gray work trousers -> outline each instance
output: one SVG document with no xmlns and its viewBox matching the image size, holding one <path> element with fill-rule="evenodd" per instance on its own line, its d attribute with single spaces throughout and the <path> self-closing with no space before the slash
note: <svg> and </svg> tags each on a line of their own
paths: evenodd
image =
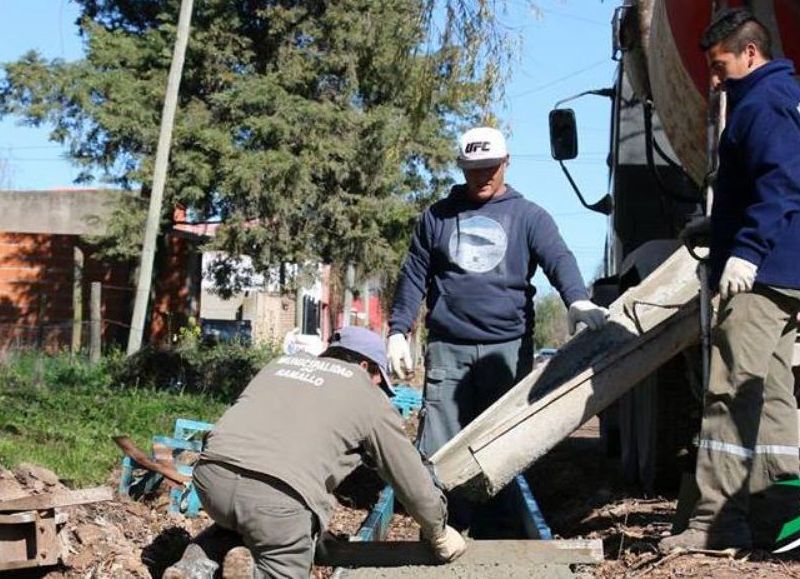
<svg viewBox="0 0 800 579">
<path fill-rule="evenodd" d="M 800 300 L 765 286 L 757 285 L 752 292 L 736 294 L 721 306 L 713 338 L 709 388 L 705 397 L 703 418 L 699 443 L 696 477 L 701 497 L 693 513 L 689 527 L 709 532 L 715 543 L 742 546 L 774 540 L 781 523 L 797 514 L 797 505 L 786 503 L 787 496 L 775 482 L 782 479 L 797 478 L 799 473 L 797 407 L 794 395 L 794 379 L 791 366 L 797 327 L 796 317 Z M 753 514 L 767 519 L 761 527 L 767 529 L 767 536 L 754 537 Z"/>
<path fill-rule="evenodd" d="M 423 455 L 430 457 L 439 449 L 532 370 L 533 356 L 532 339 L 527 337 L 505 342 L 489 344 L 462 344 L 431 337 L 426 351 L 424 397 L 418 444 Z M 448 494 L 449 523 L 460 530 L 469 528 L 476 514 L 474 505 L 456 494 Z M 499 496 L 489 508 L 494 510 L 498 519 L 510 499 L 506 496 Z"/>
<path fill-rule="evenodd" d="M 238 533 L 255 558 L 255 579 L 276 578 L 309 579 L 315 548 L 316 517 L 290 487 L 275 479 L 219 463 L 202 461 L 194 469 L 193 478 L 201 502 L 208 515 L 220 526 Z"/>
</svg>

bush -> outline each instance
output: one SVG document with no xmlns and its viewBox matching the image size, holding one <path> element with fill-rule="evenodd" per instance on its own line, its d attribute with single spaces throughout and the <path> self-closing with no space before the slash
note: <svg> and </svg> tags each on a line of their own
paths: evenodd
<svg viewBox="0 0 800 579">
<path fill-rule="evenodd" d="M 9 355 L 4 363 L 0 363 L 0 387 L 11 388 L 40 387 L 63 388 L 86 387 L 107 387 L 113 383 L 113 376 L 120 371 L 124 362 L 124 355 L 119 352 L 112 352 L 102 358 L 98 364 L 91 364 L 84 356 L 73 356 L 66 352 L 50 355 L 34 350 L 23 350 Z"/>
<path fill-rule="evenodd" d="M 175 348 L 145 348 L 127 360 L 121 367 L 114 378 L 119 386 L 140 387 L 177 392 L 191 392 L 207 394 L 219 400 L 230 402 L 235 400 L 254 375 L 279 353 L 279 349 L 271 344 L 253 346 L 238 342 L 214 344 L 205 344 L 191 336 L 183 336 Z"/>
</svg>

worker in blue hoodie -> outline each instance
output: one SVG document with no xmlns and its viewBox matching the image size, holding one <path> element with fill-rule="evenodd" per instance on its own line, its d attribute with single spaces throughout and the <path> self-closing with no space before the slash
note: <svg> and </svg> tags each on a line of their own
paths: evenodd
<svg viewBox="0 0 800 579">
<path fill-rule="evenodd" d="M 700 496 L 687 531 L 662 540 L 661 549 L 686 548 L 746 548 L 773 542 L 786 515 L 797 516 L 800 502 L 790 503 L 776 480 L 798 478 L 798 423 L 791 363 L 800 306 L 800 90 L 792 63 L 784 59 L 772 60 L 769 31 L 745 9 L 723 10 L 707 29 L 701 42 L 710 67 L 712 84 L 727 91 L 728 120 L 719 145 L 719 167 L 711 216 L 710 287 L 719 289 L 720 301 L 712 348 L 709 388 L 705 397 L 696 473 Z"/>
<path fill-rule="evenodd" d="M 468 130 L 460 139 L 458 165 L 463 171 L 466 183 L 453 187 L 449 195 L 427 209 L 418 221 L 397 287 L 389 323 L 388 353 L 391 366 L 401 378 L 412 366 L 407 337 L 424 296 L 427 301 L 428 338 L 425 365 L 424 405 L 418 443 L 423 454 L 430 456 L 532 370 L 535 289 L 530 280 L 540 265 L 568 308 L 568 316 L 571 332 L 581 322 L 593 330 L 603 325 L 609 312 L 591 302 L 573 254 L 568 249 L 550 215 L 504 182 L 509 158 L 503 134 L 495 128 L 481 127 Z M 466 529 L 473 522 L 474 508 L 465 500 L 450 496 L 450 517 L 455 528 Z"/>
</svg>

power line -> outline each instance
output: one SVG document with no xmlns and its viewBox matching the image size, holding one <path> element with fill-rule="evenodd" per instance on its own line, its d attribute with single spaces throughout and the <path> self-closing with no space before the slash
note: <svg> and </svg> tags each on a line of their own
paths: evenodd
<svg viewBox="0 0 800 579">
<path fill-rule="evenodd" d="M 507 125 L 514 127 L 533 124 L 546 124 L 547 120 L 546 115 L 542 113 L 541 118 L 522 118 L 518 120 L 509 120 Z M 607 127 L 602 128 L 598 127 L 585 127 L 581 125 L 578 128 L 579 133 L 608 133 L 610 129 Z"/>
<path fill-rule="evenodd" d="M 522 92 L 515 95 L 511 95 L 510 98 L 517 98 L 540 92 L 555 85 L 573 78 L 609 62 L 609 58 L 604 58 L 586 67 L 577 70 L 569 74 L 533 88 Z"/>
<path fill-rule="evenodd" d="M 511 157 L 514 158 L 535 158 L 552 159 L 551 155 L 542 153 L 543 154 L 512 154 Z M 579 152 L 580 157 L 592 156 L 593 157 L 604 157 L 609 153 L 606 151 L 591 151 L 587 152 Z"/>
<path fill-rule="evenodd" d="M 63 158 L 11 158 L 6 160 L 10 163 L 25 162 L 69 162 L 71 159 Z"/>
<path fill-rule="evenodd" d="M 581 159 L 570 161 L 570 166 L 576 165 L 599 166 L 606 167 L 606 160 L 598 158 L 594 160 L 579 160 Z M 537 163 L 542 164 L 547 163 L 555 165 L 555 161 L 551 159 L 541 158 L 543 159 L 520 159 L 519 162 L 530 163 Z M 512 163 L 514 162 L 512 156 Z"/>
<path fill-rule="evenodd" d="M 0 145 L 0 149 L 5 149 L 11 152 L 18 150 L 28 150 L 51 149 L 60 149 L 64 147 L 57 145 L 47 145 L 25 146 L 18 146 L 9 144 L 7 145 Z"/>
<path fill-rule="evenodd" d="M 512 6 L 524 12 L 529 12 L 529 17 L 539 23 L 544 21 L 543 15 L 548 15 L 576 21 L 604 28 L 608 28 L 610 23 L 567 12 L 560 11 L 542 7 L 530 2 L 517 2 L 513 0 L 507 2 Z M 532 24 L 526 24 L 521 28 L 529 28 L 533 26 Z"/>
<path fill-rule="evenodd" d="M 564 12 L 556 11 L 551 9 L 539 8 L 542 13 L 563 18 L 607 28 L 610 26 L 610 23 L 600 21 L 589 18 Z"/>
</svg>

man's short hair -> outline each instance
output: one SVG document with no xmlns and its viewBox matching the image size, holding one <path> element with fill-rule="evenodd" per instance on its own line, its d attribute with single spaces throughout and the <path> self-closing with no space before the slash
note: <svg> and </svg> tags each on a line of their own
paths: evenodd
<svg viewBox="0 0 800 579">
<path fill-rule="evenodd" d="M 371 375 L 380 374 L 380 371 L 378 365 L 367 357 L 361 354 L 348 349 L 333 346 L 329 348 L 324 352 L 324 356 L 334 358 L 348 363 L 359 364 L 363 361 L 368 363 L 367 372 Z"/>
<path fill-rule="evenodd" d="M 716 14 L 711 23 L 705 30 L 700 43 L 701 49 L 705 52 L 718 43 L 722 43 L 725 49 L 735 54 L 740 54 L 750 42 L 755 45 L 764 58 L 772 59 L 771 36 L 767 28 L 746 8 L 730 8 L 723 10 Z"/>
</svg>

